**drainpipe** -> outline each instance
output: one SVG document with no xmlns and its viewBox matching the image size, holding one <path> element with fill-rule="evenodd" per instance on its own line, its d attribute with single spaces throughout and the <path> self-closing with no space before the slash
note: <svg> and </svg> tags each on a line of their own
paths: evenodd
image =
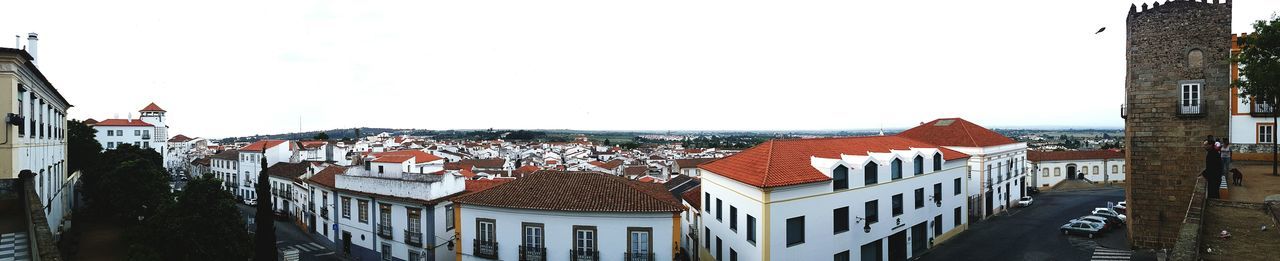
<svg viewBox="0 0 1280 261">
<path fill-rule="evenodd" d="M 370 222 L 372 231 L 374 232 L 372 238 L 372 243 L 371 247 L 375 253 L 379 253 L 379 258 L 383 254 L 387 253 L 380 253 L 381 249 L 378 241 L 379 237 L 378 232 L 378 225 L 379 217 L 371 215 Z M 370 207 L 371 212 L 380 214 L 376 197 L 370 197 L 372 203 Z"/>
</svg>

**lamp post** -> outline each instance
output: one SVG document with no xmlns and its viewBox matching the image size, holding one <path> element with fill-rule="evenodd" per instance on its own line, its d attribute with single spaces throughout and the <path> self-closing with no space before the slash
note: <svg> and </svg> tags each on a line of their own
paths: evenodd
<svg viewBox="0 0 1280 261">
<path fill-rule="evenodd" d="M 866 221 L 865 218 L 861 217 L 855 217 L 856 219 L 855 223 L 860 223 L 864 224 L 863 229 L 864 233 L 868 233 L 872 230 L 871 229 L 869 225 L 869 222 L 864 222 Z"/>
</svg>

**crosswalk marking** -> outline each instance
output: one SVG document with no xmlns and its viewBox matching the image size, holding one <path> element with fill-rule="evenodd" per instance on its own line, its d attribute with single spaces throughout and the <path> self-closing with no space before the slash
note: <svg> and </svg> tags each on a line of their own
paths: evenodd
<svg viewBox="0 0 1280 261">
<path fill-rule="evenodd" d="M 1092 260 L 1102 261 L 1123 260 L 1130 260 L 1133 251 L 1102 248 L 1096 248 L 1091 259 Z"/>
<path fill-rule="evenodd" d="M 308 252 L 325 250 L 325 247 L 316 243 L 312 242 L 313 243 L 300 244 L 285 246 L 279 248 L 283 250 L 288 250 L 295 249 L 301 252 Z"/>
</svg>

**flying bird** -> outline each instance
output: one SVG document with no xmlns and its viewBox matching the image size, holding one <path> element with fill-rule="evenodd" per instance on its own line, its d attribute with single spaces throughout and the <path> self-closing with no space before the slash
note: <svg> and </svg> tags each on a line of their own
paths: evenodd
<svg viewBox="0 0 1280 261">
<path fill-rule="evenodd" d="M 1095 34 L 1098 34 L 1102 32 L 1107 28 L 1105 27 L 1101 27 L 1103 28 L 1098 29 L 1097 33 L 1096 31 Z"/>
</svg>

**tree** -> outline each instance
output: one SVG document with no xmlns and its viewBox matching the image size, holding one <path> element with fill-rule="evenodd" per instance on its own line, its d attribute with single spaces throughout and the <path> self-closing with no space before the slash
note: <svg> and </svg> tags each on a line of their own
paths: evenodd
<svg viewBox="0 0 1280 261">
<path fill-rule="evenodd" d="M 88 126 L 77 120 L 67 120 L 67 147 L 68 169 L 73 172 L 76 171 L 85 171 L 98 165 L 98 161 L 101 157 L 103 148 L 95 137 L 96 130 Z"/>
<path fill-rule="evenodd" d="M 172 198 L 169 185 L 170 179 L 161 164 L 161 157 L 155 150 L 138 148 L 128 144 L 124 144 L 114 149 L 101 153 L 100 164 L 91 168 L 83 176 L 85 197 L 91 209 L 119 221 L 137 221 L 138 218 L 151 216 L 155 209 L 172 202 Z"/>
<path fill-rule="evenodd" d="M 329 140 L 330 138 L 327 134 L 326 132 L 320 132 L 311 138 L 314 140 Z"/>
<path fill-rule="evenodd" d="M 1280 17 L 1273 15 L 1270 21 L 1266 20 L 1256 21 L 1253 25 L 1255 32 L 1244 37 L 1240 52 L 1233 55 L 1232 59 L 1240 64 L 1240 76 L 1238 80 L 1231 83 L 1242 90 L 1243 96 L 1248 97 L 1255 101 L 1263 101 L 1271 105 L 1274 111 L 1275 105 L 1280 104 L 1280 51 Z M 1280 159 L 1275 159 L 1278 155 L 1277 144 L 1273 138 L 1272 150 L 1273 154 L 1273 175 L 1280 175 Z M 1273 121 L 1277 119 L 1280 115 L 1273 113 Z"/>
<path fill-rule="evenodd" d="M 250 256 L 250 238 L 245 229 L 238 229 L 246 226 L 235 204 L 234 196 L 221 188 L 220 180 L 206 176 L 188 182 L 183 192 L 179 193 L 177 203 L 163 207 L 154 217 L 148 219 L 137 239 L 140 246 L 135 246 L 131 253 L 131 259 L 183 260 L 247 260 Z"/>
<path fill-rule="evenodd" d="M 276 240 L 274 228 L 273 210 L 272 201 L 268 198 L 271 194 L 271 185 L 268 178 L 267 169 L 268 168 L 266 158 L 262 157 L 260 161 L 261 169 L 257 180 L 256 189 L 256 193 L 259 197 L 255 219 L 256 229 L 254 255 L 254 260 L 259 261 L 272 261 L 277 260 L 277 253 Z"/>
</svg>

